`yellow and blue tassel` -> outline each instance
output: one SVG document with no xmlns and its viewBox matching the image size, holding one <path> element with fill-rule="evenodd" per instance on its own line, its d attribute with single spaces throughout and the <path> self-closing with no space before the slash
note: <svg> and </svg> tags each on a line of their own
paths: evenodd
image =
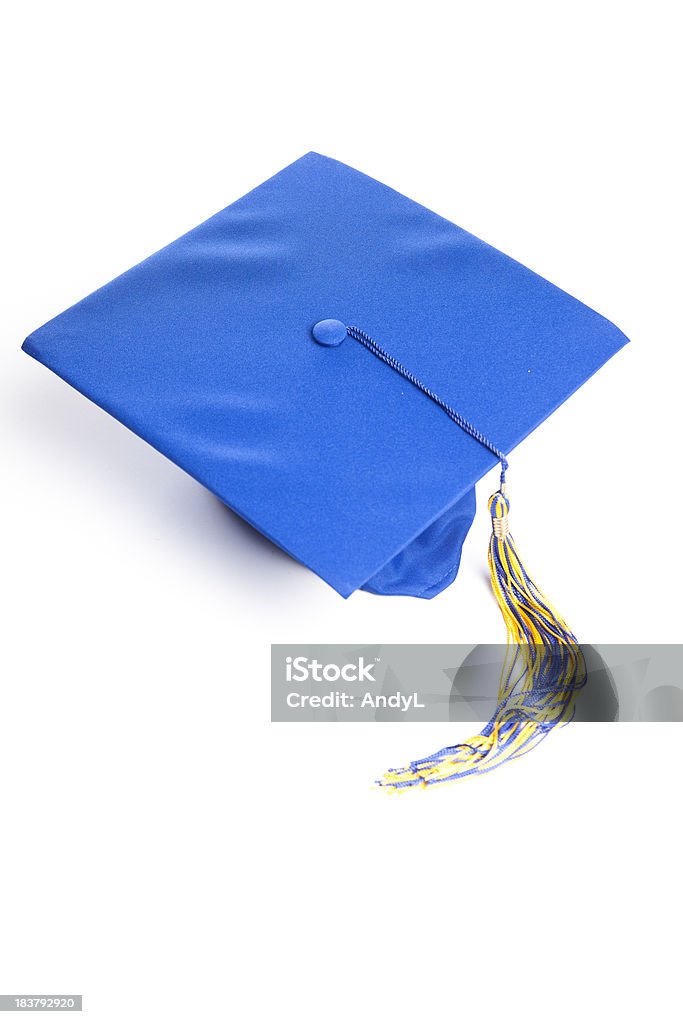
<svg viewBox="0 0 683 1024">
<path fill-rule="evenodd" d="M 378 783 L 383 789 L 398 790 L 456 781 L 468 776 L 486 773 L 526 753 L 541 742 L 553 729 L 572 720 L 576 692 L 586 681 L 585 662 L 577 640 L 563 619 L 529 576 L 518 553 L 508 526 L 509 501 L 505 493 L 505 467 L 504 461 L 500 489 L 491 496 L 488 505 L 492 520 L 492 532 L 489 545 L 488 562 L 492 588 L 507 627 L 507 654 L 500 681 L 496 713 L 480 733 L 465 742 L 441 749 L 432 755 L 412 762 L 404 768 L 389 770 Z"/>
</svg>

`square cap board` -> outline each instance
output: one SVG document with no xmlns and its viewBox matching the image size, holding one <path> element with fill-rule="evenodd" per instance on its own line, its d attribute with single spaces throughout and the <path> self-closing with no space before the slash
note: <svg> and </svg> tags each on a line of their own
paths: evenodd
<svg viewBox="0 0 683 1024">
<path fill-rule="evenodd" d="M 333 159 L 310 152 L 216 215 L 61 314 L 28 337 L 23 348 L 183 468 L 253 526 L 347 597 L 358 588 L 431 597 L 450 583 L 457 573 L 462 543 L 474 515 L 474 485 L 497 461 L 493 454 L 454 423 L 429 397 L 351 336 L 335 337 L 334 324 L 313 328 L 325 320 L 359 328 L 507 454 L 626 342 L 624 334 L 600 315 L 476 237 L 371 178 Z"/>
</svg>

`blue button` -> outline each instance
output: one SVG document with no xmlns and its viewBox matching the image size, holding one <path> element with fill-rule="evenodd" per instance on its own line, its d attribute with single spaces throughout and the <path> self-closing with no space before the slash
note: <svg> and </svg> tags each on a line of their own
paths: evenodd
<svg viewBox="0 0 683 1024">
<path fill-rule="evenodd" d="M 334 319 L 326 319 L 318 322 L 312 329 L 312 333 L 314 338 L 319 344 L 327 346 L 336 346 L 342 343 L 347 335 L 347 331 L 346 327 L 341 321 Z"/>
</svg>

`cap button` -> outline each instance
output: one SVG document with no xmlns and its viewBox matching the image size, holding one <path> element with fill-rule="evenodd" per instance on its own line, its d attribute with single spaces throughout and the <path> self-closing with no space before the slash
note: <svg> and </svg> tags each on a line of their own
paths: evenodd
<svg viewBox="0 0 683 1024">
<path fill-rule="evenodd" d="M 319 344 L 327 346 L 336 346 L 342 343 L 347 335 L 347 328 L 341 321 L 334 319 L 324 319 L 315 324 L 312 330 L 313 337 Z"/>
</svg>

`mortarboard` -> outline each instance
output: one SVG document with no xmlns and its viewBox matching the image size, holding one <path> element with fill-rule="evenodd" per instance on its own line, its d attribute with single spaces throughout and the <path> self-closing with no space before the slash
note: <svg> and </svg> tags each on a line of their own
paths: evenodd
<svg viewBox="0 0 683 1024">
<path fill-rule="evenodd" d="M 478 737 L 384 777 L 392 789 L 443 781 L 484 770 L 527 749 L 570 712 L 571 695 L 583 678 L 581 655 L 572 634 L 526 573 L 508 531 L 505 486 L 506 455 L 628 340 L 612 323 L 520 264 L 445 219 L 341 162 L 310 152 L 216 215 L 55 318 L 27 338 L 23 348 L 183 468 L 258 530 L 347 597 L 357 589 L 431 598 L 457 576 L 462 545 L 475 514 L 475 483 L 499 461 L 502 485 L 489 502 L 494 528 L 488 557 L 493 588 L 517 652 L 500 688 L 500 713 Z"/>
</svg>

